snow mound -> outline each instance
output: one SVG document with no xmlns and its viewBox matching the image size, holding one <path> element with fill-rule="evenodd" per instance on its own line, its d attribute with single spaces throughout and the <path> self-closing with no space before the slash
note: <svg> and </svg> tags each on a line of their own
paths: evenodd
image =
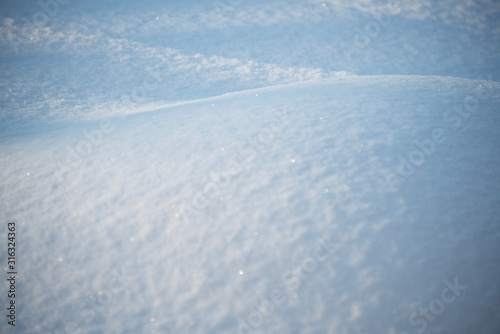
<svg viewBox="0 0 500 334">
<path fill-rule="evenodd" d="M 0 168 L 0 210 L 3 221 L 15 220 L 19 227 L 19 307 L 20 333 L 70 333 L 80 329 L 89 333 L 369 333 L 374 331 L 382 333 L 491 333 L 500 326 L 499 317 L 491 311 L 498 307 L 498 267 L 500 174 L 498 148 L 500 85 L 490 80 L 472 80 L 447 77 L 392 76 L 348 77 L 256 89 L 113 118 L 99 117 L 95 121 L 45 124 L 29 135 L 21 127 L 2 132 Z M 6 295 L 6 285 L 2 285 L 0 293 Z"/>
</svg>

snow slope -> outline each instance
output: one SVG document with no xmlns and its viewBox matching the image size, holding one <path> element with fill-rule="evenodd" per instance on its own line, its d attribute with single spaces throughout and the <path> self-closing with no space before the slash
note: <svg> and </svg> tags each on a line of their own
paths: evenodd
<svg viewBox="0 0 500 334">
<path fill-rule="evenodd" d="M 430 1 L 392 0 L 359 0 L 346 3 L 338 0 L 246 1 L 237 0 L 181 1 L 146 0 L 139 3 L 113 0 L 89 0 L 84 3 L 60 0 L 62 4 L 35 27 L 33 20 L 45 12 L 37 0 L 29 0 L 21 4 L 14 0 L 4 0 L 0 6 L 0 121 L 32 119 L 90 118 L 127 112 L 129 103 L 144 110 L 168 103 L 211 97 L 226 93 L 300 81 L 329 78 L 337 72 L 354 73 L 358 75 L 436 75 L 477 79 L 491 75 L 496 82 L 499 76 L 500 3 L 490 0 L 467 1 L 463 0 Z M 144 81 L 148 83 L 142 91 Z"/>
<path fill-rule="evenodd" d="M 499 172 L 498 140 L 500 84 L 493 82 L 441 77 L 392 76 L 350 77 L 256 89 L 123 117 L 76 123 L 32 136 L 2 139 L 2 220 L 16 220 L 19 226 L 20 300 L 19 331 L 25 333 L 59 333 L 72 324 L 89 333 L 249 333 L 369 333 L 414 333 L 428 326 L 428 333 L 493 333 L 500 323 L 494 310 L 498 305 L 498 216 Z M 400 155 L 406 159 L 419 147 L 412 142 L 430 140 L 435 129 L 443 129 L 434 151 L 394 190 L 386 178 L 397 171 Z M 447 281 L 466 287 L 430 321 L 421 315 L 410 316 L 441 296 Z M 463 105 L 477 92 L 481 99 L 478 106 Z M 468 118 L 461 117 L 454 106 L 471 110 Z M 125 275 L 123 284 L 114 278 Z M 96 302 L 85 304 L 90 295 Z M 449 291 L 444 296 L 449 299 L 455 296 Z"/>
<path fill-rule="evenodd" d="M 140 1 L 93 0 L 78 2 L 62 0 L 22 1 L 5 0 L 0 3 L 0 220 L 17 224 L 16 328 L 9 326 L 3 315 L 0 333 L 344 333 L 348 334 L 495 333 L 499 331 L 499 177 L 500 37 L 499 2 L 491 0 L 390 0 L 300 0 Z M 7 228 L 0 229 L 0 262 L 7 273 Z M 4 272 L 0 295 L 5 306 L 10 285 Z"/>
</svg>

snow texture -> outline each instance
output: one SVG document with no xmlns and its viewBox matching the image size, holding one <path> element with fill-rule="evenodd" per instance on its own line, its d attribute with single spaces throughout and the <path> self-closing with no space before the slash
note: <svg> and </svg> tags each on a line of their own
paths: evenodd
<svg viewBox="0 0 500 334">
<path fill-rule="evenodd" d="M 494 1 L 375 1 L 260 1 L 222 0 L 212 2 L 37 1 L 9 1 L 0 4 L 0 216 L 2 223 L 0 260 L 4 269 L 0 291 L 2 305 L 8 305 L 7 222 L 16 222 L 16 327 L 11 327 L 3 314 L 0 333 L 329 333 L 336 334 L 495 333 L 499 331 L 500 154 L 500 111 L 500 5 Z"/>
</svg>

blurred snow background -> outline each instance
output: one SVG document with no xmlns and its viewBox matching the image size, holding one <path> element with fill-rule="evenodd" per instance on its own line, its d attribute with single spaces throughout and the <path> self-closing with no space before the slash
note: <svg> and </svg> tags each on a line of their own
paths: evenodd
<svg viewBox="0 0 500 334">
<path fill-rule="evenodd" d="M 237 1 L 49 1 L 1 1 L 0 7 L 0 218 L 18 223 L 18 314 L 15 332 L 29 333 L 494 333 L 500 328 L 498 281 L 500 170 L 499 140 L 500 72 L 500 2 L 491 0 L 475 1 Z M 0 328 L 6 333 L 15 331 L 3 320 Z M 0 231 L 4 246 L 7 229 Z M 8 285 L 0 289 L 4 301 Z M 6 252 L 0 258 L 6 265 Z"/>
</svg>

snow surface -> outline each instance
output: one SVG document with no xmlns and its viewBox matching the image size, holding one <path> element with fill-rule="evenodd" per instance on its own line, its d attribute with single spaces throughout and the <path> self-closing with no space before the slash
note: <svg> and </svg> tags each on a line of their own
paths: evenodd
<svg viewBox="0 0 500 334">
<path fill-rule="evenodd" d="M 495 333 L 499 331 L 500 154 L 499 71 L 500 4 L 493 1 L 352 1 L 240 1 L 205 2 L 186 1 L 181 3 L 109 1 L 61 2 L 45 23 L 28 33 L 22 21 L 42 10 L 37 2 L 4 1 L 0 6 L 1 77 L 0 108 L 0 220 L 17 222 L 17 327 L 8 326 L 4 315 L 0 328 L 1 333 L 305 333 Z M 380 29 L 361 47 L 359 31 L 374 25 L 378 16 Z M 0 231 L 2 249 L 7 247 L 7 228 Z M 8 283 L 0 286 L 1 299 L 7 302 Z M 5 250 L 0 257 L 7 273 Z"/>
</svg>

